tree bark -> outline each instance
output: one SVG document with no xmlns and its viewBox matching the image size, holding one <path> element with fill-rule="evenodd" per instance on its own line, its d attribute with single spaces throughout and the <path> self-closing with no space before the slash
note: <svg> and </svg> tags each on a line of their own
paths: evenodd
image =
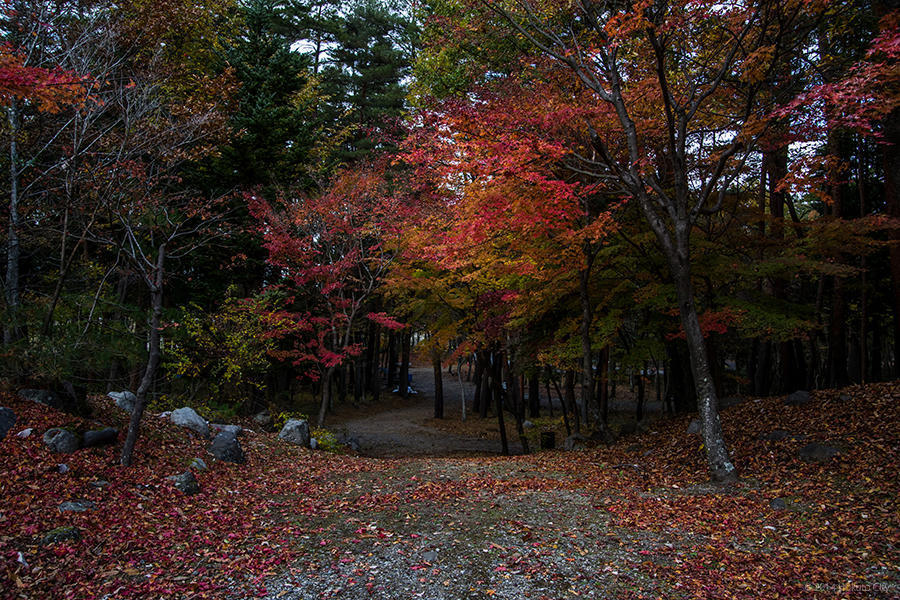
<svg viewBox="0 0 900 600">
<path fill-rule="evenodd" d="M 500 353 L 493 353 L 493 363 L 490 375 L 491 386 L 494 398 L 495 398 L 499 432 L 500 433 L 502 454 L 505 456 L 509 456 L 509 448 L 505 426 L 503 400 L 503 392 L 501 383 L 502 377 L 502 362 Z"/>
<path fill-rule="evenodd" d="M 718 413 L 718 399 L 708 361 L 705 344 L 696 309 L 687 256 L 687 249 L 685 244 L 678 253 L 686 259 L 679 261 L 677 257 L 670 257 L 672 273 L 675 285 L 683 327 L 685 331 L 694 383 L 696 387 L 698 408 L 701 422 L 702 439 L 708 467 L 714 481 L 723 482 L 736 480 L 737 472 L 730 459 L 725 443 Z"/>
<path fill-rule="evenodd" d="M 147 397 L 154 380 L 161 356 L 160 334 L 166 245 L 162 244 L 159 248 L 155 272 L 155 278 L 150 287 L 151 305 L 151 315 L 149 331 L 149 350 L 147 363 L 143 377 L 136 393 L 136 399 L 124 445 L 120 457 L 120 464 L 126 467 L 132 465 L 132 455 L 138 437 L 141 419 L 147 403 Z"/>
<path fill-rule="evenodd" d="M 540 418 L 540 380 L 536 371 L 528 378 L 529 414 L 530 418 Z"/>
<path fill-rule="evenodd" d="M 432 362 L 433 366 L 435 390 L 434 397 L 434 419 L 444 419 L 444 400 L 442 379 L 441 356 L 439 351 L 432 352 Z"/>
<path fill-rule="evenodd" d="M 7 323 L 3 331 L 4 344 L 8 345 L 18 338 L 18 312 L 20 304 L 19 276 L 20 260 L 20 250 L 19 235 L 20 221 L 18 209 L 19 200 L 18 189 L 19 180 L 17 139 L 19 118 L 17 102 L 13 97 L 7 109 L 10 132 L 10 145 L 9 149 L 10 173 L 9 231 L 7 245 L 6 293 L 7 311 Z"/>
<path fill-rule="evenodd" d="M 399 388 L 401 397 L 405 399 L 409 397 L 409 373 L 410 363 L 411 341 L 411 332 L 405 331 L 401 334 L 401 359 Z"/>
</svg>

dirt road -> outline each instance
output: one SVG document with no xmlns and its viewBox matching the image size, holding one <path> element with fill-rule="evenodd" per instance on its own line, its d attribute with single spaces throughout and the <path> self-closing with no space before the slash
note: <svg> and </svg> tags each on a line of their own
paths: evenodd
<svg viewBox="0 0 900 600">
<path fill-rule="evenodd" d="M 499 454 L 501 449 L 499 441 L 453 434 L 428 426 L 427 422 L 433 417 L 434 401 L 434 382 L 433 371 L 429 368 L 411 368 L 413 393 L 407 403 L 382 410 L 355 411 L 336 415 L 326 423 L 327 427 L 357 441 L 362 454 L 379 457 L 418 456 L 453 456 Z M 460 384 L 457 378 L 444 375 L 443 383 L 445 406 L 455 408 L 454 413 L 458 413 L 461 401 Z M 471 383 L 461 382 L 469 412 L 474 393 L 474 387 Z M 521 448 L 510 439 L 510 451 L 514 454 L 521 453 Z"/>
</svg>

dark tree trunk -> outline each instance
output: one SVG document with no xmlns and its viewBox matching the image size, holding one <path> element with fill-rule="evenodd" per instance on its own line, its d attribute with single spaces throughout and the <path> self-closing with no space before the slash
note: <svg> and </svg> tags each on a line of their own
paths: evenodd
<svg viewBox="0 0 900 600">
<path fill-rule="evenodd" d="M 509 456 L 509 447 L 506 433 L 504 415 L 502 382 L 502 356 L 498 353 L 494 353 L 492 357 L 493 363 L 490 375 L 492 393 L 495 399 L 499 431 L 501 438 L 502 455 Z"/>
<path fill-rule="evenodd" d="M 149 332 L 149 348 L 147 365 L 142 379 L 136 393 L 136 399 L 124 445 L 120 457 L 120 464 L 125 467 L 132 465 L 132 455 L 139 434 L 140 422 L 147 403 L 147 397 L 155 378 L 156 373 L 161 357 L 160 332 L 163 292 L 165 258 L 166 246 L 163 244 L 159 247 L 154 280 L 150 285 L 151 307 L 151 314 Z"/>
<path fill-rule="evenodd" d="M 606 345 L 600 352 L 598 370 L 599 375 L 598 380 L 598 399 L 600 419 L 605 428 L 608 426 L 609 394 L 609 380 L 610 346 Z"/>
<path fill-rule="evenodd" d="M 411 332 L 405 331 L 401 335 L 401 360 L 399 380 L 399 389 L 401 397 L 405 399 L 409 397 L 409 373 L 410 363 L 411 341 Z"/>
<path fill-rule="evenodd" d="M 561 410 L 563 417 L 564 425 L 568 436 L 572 436 L 572 431 L 568 417 L 566 406 L 564 399 L 563 394 L 560 389 L 559 384 L 556 378 L 553 378 L 552 381 L 558 397 L 560 402 Z"/>
<path fill-rule="evenodd" d="M 572 412 L 574 419 L 574 429 L 575 433 L 581 433 L 581 421 L 575 399 L 575 378 L 576 372 L 573 370 L 567 370 L 565 373 L 565 410 Z"/>
<path fill-rule="evenodd" d="M 486 387 L 484 384 L 485 362 L 482 356 L 482 351 L 478 351 L 475 356 L 474 382 L 475 386 L 472 409 L 474 413 L 479 413 L 483 419 L 485 415 L 481 414 L 482 410 L 482 403 L 486 409 L 487 403 L 484 398 L 487 396 Z"/>
<path fill-rule="evenodd" d="M 397 383 L 398 371 L 397 373 L 399 356 L 397 345 L 397 337 L 404 334 L 391 331 L 389 336 L 388 349 L 387 381 L 388 389 L 390 389 Z"/>
<path fill-rule="evenodd" d="M 635 417 L 637 422 L 641 422 L 643 418 L 643 414 L 645 401 L 645 379 L 643 373 L 639 372 L 638 374 L 637 391 L 637 399 Z"/>
<path fill-rule="evenodd" d="M 538 373 L 536 372 L 528 378 L 529 385 L 528 389 L 529 411 L 529 417 L 535 419 L 540 417 L 540 381 Z"/>
<path fill-rule="evenodd" d="M 434 395 L 434 419 L 444 419 L 444 401 L 442 377 L 441 353 L 436 351 L 432 353 L 432 362 L 433 366 L 435 390 Z"/>
</svg>

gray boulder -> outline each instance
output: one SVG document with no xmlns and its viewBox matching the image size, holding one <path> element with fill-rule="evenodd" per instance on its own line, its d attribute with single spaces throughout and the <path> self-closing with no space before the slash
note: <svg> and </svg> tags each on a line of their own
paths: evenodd
<svg viewBox="0 0 900 600">
<path fill-rule="evenodd" d="M 193 473 L 189 470 L 182 473 L 182 474 L 168 477 L 169 480 L 173 481 L 174 487 L 186 495 L 192 495 L 197 493 L 201 490 L 199 484 Z"/>
<path fill-rule="evenodd" d="M 837 448 L 823 444 L 813 442 L 808 444 L 801 448 L 798 454 L 800 458 L 808 462 L 827 462 L 836 456 L 840 455 L 840 452 Z"/>
<path fill-rule="evenodd" d="M 232 432 L 226 431 L 222 431 L 214 439 L 210 447 L 210 452 L 216 459 L 227 462 L 238 463 L 242 463 L 246 460 L 242 449 L 236 435 Z"/>
<path fill-rule="evenodd" d="M 79 416 L 86 416 L 91 413 L 86 401 L 86 390 L 79 386 L 75 386 L 69 382 L 61 382 L 56 389 L 20 389 L 17 394 L 23 399 L 45 405 L 55 409 Z"/>
<path fill-rule="evenodd" d="M 115 444 L 118 439 L 118 429 L 109 427 L 101 430 L 96 430 L 85 432 L 83 436 L 83 447 L 90 447 Z"/>
<path fill-rule="evenodd" d="M 200 471 L 206 471 L 208 468 L 207 464 L 199 457 L 195 457 L 189 466 L 194 469 Z"/>
<path fill-rule="evenodd" d="M 209 427 L 206 421 L 193 409 L 189 407 L 184 407 L 172 411 L 170 418 L 173 424 L 193 430 L 202 436 L 208 438 L 210 434 Z"/>
<path fill-rule="evenodd" d="M 128 413 L 132 413 L 134 409 L 137 399 L 134 393 L 126 390 L 118 392 L 111 392 L 106 395 L 114 400 L 117 407 Z"/>
<path fill-rule="evenodd" d="M 799 390 L 792 393 L 786 397 L 784 404 L 788 406 L 802 406 L 810 402 L 811 398 L 809 392 L 803 390 Z"/>
<path fill-rule="evenodd" d="M 65 429 L 59 428 L 52 428 L 45 433 L 43 437 L 44 442 L 52 452 L 59 453 L 71 453 L 78 450 L 80 440 L 75 434 Z"/>
<path fill-rule="evenodd" d="M 64 526 L 56 528 L 45 533 L 40 540 L 40 544 L 45 546 L 64 541 L 76 541 L 81 539 L 81 532 L 77 527 L 71 526 Z"/>
<path fill-rule="evenodd" d="M 6 435 L 13 427 L 16 421 L 16 416 L 12 409 L 5 407 L 0 407 L 0 442 L 4 439 Z"/>
<path fill-rule="evenodd" d="M 211 430 L 216 434 L 223 431 L 227 431 L 232 433 L 237 436 L 242 434 L 243 430 L 242 426 L 230 424 L 210 424 Z"/>
<path fill-rule="evenodd" d="M 305 447 L 309 447 L 310 443 L 310 433 L 308 421 L 300 419 L 290 419 L 284 425 L 278 436 L 281 439 L 289 443 Z"/>
<path fill-rule="evenodd" d="M 700 434 L 702 430 L 701 423 L 699 419 L 693 419 L 690 423 L 686 431 L 687 434 L 692 435 L 696 435 Z"/>
<path fill-rule="evenodd" d="M 564 444 L 565 451 L 579 451 L 587 449 L 587 438 L 579 434 L 573 434 L 565 439 Z"/>
<path fill-rule="evenodd" d="M 522 426 L 523 424 L 523 428 L 530 429 L 535 427 L 534 423 L 529 420 L 524 420 Z"/>
<path fill-rule="evenodd" d="M 77 500 L 73 501 L 69 501 L 61 503 L 58 508 L 60 512 L 83 512 L 94 509 L 95 505 L 93 502 L 85 500 Z"/>
</svg>

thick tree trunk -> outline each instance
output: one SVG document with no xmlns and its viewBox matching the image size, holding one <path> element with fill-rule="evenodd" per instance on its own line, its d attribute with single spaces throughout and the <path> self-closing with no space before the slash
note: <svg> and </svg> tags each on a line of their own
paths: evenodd
<svg viewBox="0 0 900 600">
<path fill-rule="evenodd" d="M 599 375 L 598 382 L 598 407 L 601 421 L 604 427 L 608 428 L 609 390 L 608 386 L 609 380 L 610 346 L 606 344 L 600 352 L 598 370 Z"/>
<path fill-rule="evenodd" d="M 156 372 L 161 358 L 160 331 L 163 291 L 165 256 L 166 248 L 164 244 L 159 247 L 156 267 L 155 278 L 151 286 L 151 314 L 149 332 L 149 348 L 148 359 L 144 374 L 136 393 L 136 399 L 124 445 L 120 457 L 120 464 L 125 467 L 132 465 L 132 455 L 138 437 L 141 419 L 147 403 L 147 397 L 155 378 Z"/>
<path fill-rule="evenodd" d="M 589 292 L 589 284 L 590 272 L 593 256 L 586 251 L 587 265 L 579 275 L 579 295 L 581 306 L 581 341 L 582 363 L 582 378 L 581 395 L 582 399 L 581 418 L 587 426 L 588 419 L 588 408 L 593 405 L 593 394 L 594 382 L 592 358 L 591 331 L 591 326 L 593 318 Z M 599 429 L 603 430 L 602 423 Z"/>
</svg>

